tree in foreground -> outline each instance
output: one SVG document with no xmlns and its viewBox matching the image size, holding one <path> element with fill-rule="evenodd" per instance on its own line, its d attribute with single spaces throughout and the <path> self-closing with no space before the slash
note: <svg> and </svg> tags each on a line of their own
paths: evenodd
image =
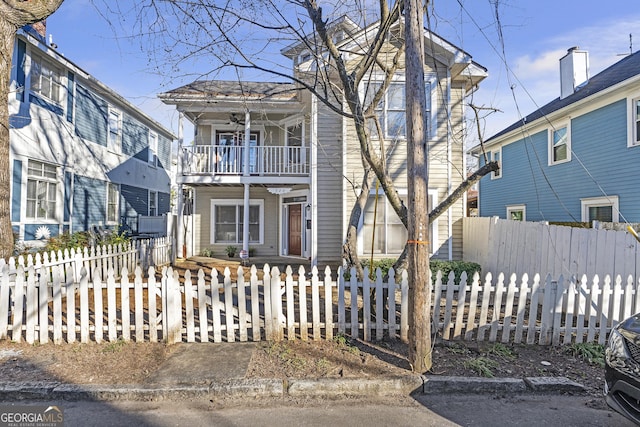
<svg viewBox="0 0 640 427">
<path fill-rule="evenodd" d="M 13 255 L 14 239 L 10 215 L 10 185 L 11 181 L 9 161 L 10 153 L 9 118 L 8 101 L 10 86 L 10 78 L 15 38 L 17 30 L 24 26 L 44 20 L 58 9 L 64 0 L 2 0 L 0 4 L 0 257 L 5 259 Z"/>
</svg>

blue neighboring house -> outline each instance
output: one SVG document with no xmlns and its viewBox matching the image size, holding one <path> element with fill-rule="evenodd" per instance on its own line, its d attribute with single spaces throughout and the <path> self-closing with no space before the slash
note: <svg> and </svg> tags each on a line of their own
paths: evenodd
<svg viewBox="0 0 640 427">
<path fill-rule="evenodd" d="M 560 61 L 561 96 L 485 141 L 484 148 L 477 146 L 470 151 L 484 164 L 486 159 L 499 161 L 501 167 L 498 172 L 482 177 L 479 188 L 479 215 L 530 221 L 589 222 L 596 220 L 607 222 L 640 222 L 640 188 L 638 184 L 640 173 L 640 53 L 631 54 L 593 77 L 588 76 L 588 53 L 573 47 Z"/>
<path fill-rule="evenodd" d="M 152 216 L 165 214 L 170 211 L 171 149 L 174 136 L 166 129 L 64 56 L 54 45 L 46 43 L 46 25 L 40 23 L 19 29 L 15 43 L 9 102 L 10 123 L 11 221 L 18 239 L 29 247 L 61 233 L 113 228 L 124 222 L 136 226 L 138 215 Z"/>
</svg>

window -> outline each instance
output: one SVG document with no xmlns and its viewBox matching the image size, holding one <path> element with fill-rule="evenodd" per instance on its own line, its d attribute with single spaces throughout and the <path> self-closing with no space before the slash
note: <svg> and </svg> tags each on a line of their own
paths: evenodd
<svg viewBox="0 0 640 427">
<path fill-rule="evenodd" d="M 378 194 L 376 210 L 376 203 L 375 190 L 370 194 L 362 216 L 361 237 L 363 254 L 371 254 L 373 247 L 373 253 L 378 255 L 391 254 L 398 254 L 402 252 L 407 241 L 407 231 L 400 219 L 392 208 L 382 190 L 380 189 Z M 433 254 L 433 242 L 437 242 L 437 221 L 431 224 L 429 231 L 430 237 L 429 252 Z M 437 192 L 434 190 L 430 190 L 428 195 L 429 199 L 429 206 L 434 208 L 437 201 Z M 407 191 L 400 191 L 400 197 L 405 204 L 407 203 Z"/>
<path fill-rule="evenodd" d="M 510 220 L 521 221 L 526 221 L 526 205 L 513 205 L 506 208 L 507 212 L 506 219 Z"/>
<path fill-rule="evenodd" d="M 121 147 L 122 123 L 122 114 L 117 110 L 110 107 L 109 110 L 109 135 L 108 148 L 112 151 L 119 152 Z"/>
<path fill-rule="evenodd" d="M 149 211 L 148 215 L 151 216 L 157 216 L 157 192 L 153 191 L 149 191 Z"/>
<path fill-rule="evenodd" d="M 581 199 L 582 217 L 582 222 L 591 222 L 595 220 L 603 222 L 618 222 L 619 218 L 619 207 L 618 196 L 610 196 L 606 197 L 598 197 Z"/>
<path fill-rule="evenodd" d="M 549 165 L 566 162 L 571 160 L 570 130 L 568 125 L 563 125 L 549 130 Z"/>
<path fill-rule="evenodd" d="M 640 145 L 640 98 L 631 100 L 631 118 L 630 122 L 632 127 L 629 132 L 629 137 L 630 139 L 628 143 L 629 146 L 633 146 Z"/>
<path fill-rule="evenodd" d="M 491 161 L 493 161 L 497 162 L 499 167 L 496 171 L 492 172 L 491 179 L 496 179 L 501 177 L 502 172 L 501 151 L 501 147 L 490 153 L 490 157 Z"/>
<path fill-rule="evenodd" d="M 150 131 L 149 136 L 148 162 L 150 165 L 155 166 L 157 165 L 157 161 L 158 143 L 158 137 L 156 133 Z"/>
<path fill-rule="evenodd" d="M 289 147 L 303 147 L 304 135 L 304 127 L 302 122 L 299 122 L 293 125 L 287 126 L 286 141 L 286 145 Z M 287 150 L 288 161 L 289 165 L 295 166 L 305 162 L 304 154 L 306 153 L 302 150 L 297 148 L 292 148 Z"/>
<path fill-rule="evenodd" d="M 55 219 L 56 215 L 57 185 L 57 167 L 53 165 L 37 161 L 28 160 L 27 200 L 27 209 L 26 216 L 30 219 Z"/>
<path fill-rule="evenodd" d="M 244 206 L 242 200 L 212 200 L 211 204 L 212 210 L 212 220 L 211 243 L 233 243 L 237 244 L 242 243 L 244 226 Z M 263 242 L 264 226 L 264 212 L 263 201 L 259 200 L 251 200 L 249 208 L 249 242 L 257 244 Z"/>
<path fill-rule="evenodd" d="M 107 216 L 106 221 L 113 224 L 118 222 L 119 218 L 119 208 L 118 210 L 119 202 L 119 185 L 111 183 L 107 183 Z"/>
<path fill-rule="evenodd" d="M 392 82 L 383 97 L 375 108 L 375 113 L 380 123 L 381 131 L 385 138 L 406 138 L 406 87 L 404 82 Z M 431 84 L 426 81 L 425 86 L 426 101 L 424 117 L 425 117 L 425 131 L 428 138 L 431 134 Z M 380 89 L 382 82 L 370 82 L 363 87 L 363 104 L 364 108 L 368 108 L 372 101 L 376 93 Z M 378 132 L 373 118 L 366 121 L 370 136 L 377 138 Z"/>
<path fill-rule="evenodd" d="M 62 103 L 62 97 L 63 93 L 61 81 L 61 71 L 37 56 L 33 56 L 31 59 L 31 72 L 30 81 L 31 91 L 39 94 L 58 104 Z"/>
</svg>

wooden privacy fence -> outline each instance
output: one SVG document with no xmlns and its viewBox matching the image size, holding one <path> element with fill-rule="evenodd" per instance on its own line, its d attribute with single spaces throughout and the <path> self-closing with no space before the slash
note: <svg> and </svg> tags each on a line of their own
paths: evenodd
<svg viewBox="0 0 640 427">
<path fill-rule="evenodd" d="M 491 273 L 495 276 L 501 272 L 515 273 L 519 276 L 527 272 L 531 277 L 534 273 L 550 274 L 554 277 L 586 274 L 589 278 L 597 274 L 602 278 L 606 275 L 613 277 L 617 275 L 638 277 L 640 273 L 640 245 L 633 236 L 626 232 L 601 229 L 590 229 L 552 225 L 542 222 L 526 222 L 484 217 L 482 218 L 463 218 L 463 257 L 465 261 L 477 262 L 481 265 L 483 274 Z"/>
<path fill-rule="evenodd" d="M 327 266 L 322 277 L 314 266 L 309 280 L 301 266 L 296 277 L 289 266 L 283 276 L 277 268 L 264 267 L 262 279 L 258 280 L 256 267 L 252 266 L 246 279 L 242 267 L 238 267 L 238 281 L 232 282 L 229 269 L 220 280 L 217 274 L 209 278 L 202 269 L 194 276 L 189 270 L 181 277 L 169 267 L 158 274 L 150 267 L 147 280 L 139 266 L 131 277 L 125 268 L 117 281 L 113 269 L 109 270 L 106 280 L 87 274 L 83 267 L 79 282 L 73 282 L 72 267 L 55 266 L 43 273 L 32 266 L 25 269 L 20 265 L 13 274 L 5 264 L 0 271 L 0 339 L 25 340 L 29 343 L 119 340 L 189 342 L 332 339 L 337 333 L 370 340 L 408 338 L 408 286 L 406 272 L 398 284 L 392 279 L 384 281 L 379 270 L 375 280 L 356 281 L 353 269 L 348 280 L 334 280 Z M 640 296 L 633 280 L 603 278 L 557 279 L 511 275 L 507 282 L 502 274 L 495 279 L 488 273 L 483 282 L 477 273 L 468 284 L 465 273 L 456 285 L 453 274 L 444 282 L 439 272 L 433 284 L 432 325 L 444 339 L 537 344 L 562 344 L 586 342 L 604 343 L 609 331 L 617 322 L 640 308 Z"/>
</svg>

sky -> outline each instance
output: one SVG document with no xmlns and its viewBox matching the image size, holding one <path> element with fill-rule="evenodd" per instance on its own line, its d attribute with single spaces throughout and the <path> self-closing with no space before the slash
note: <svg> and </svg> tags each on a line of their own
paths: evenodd
<svg viewBox="0 0 640 427">
<path fill-rule="evenodd" d="M 589 52 L 590 72 L 591 77 L 630 53 L 630 33 L 633 38 L 633 52 L 640 48 L 640 6 L 633 0 L 609 0 L 605 2 L 592 0 L 499 0 L 473 0 L 430 0 L 433 10 L 428 23 L 433 31 L 471 55 L 473 60 L 487 69 L 489 76 L 472 96 L 474 105 L 496 108 L 500 110 L 483 119 L 484 139 L 488 138 L 558 96 L 560 91 L 559 60 L 570 48 L 576 46 Z M 65 0 L 61 7 L 47 21 L 47 30 L 60 52 L 77 65 L 117 92 L 177 135 L 178 129 L 177 113 L 174 107 L 166 106 L 159 101 L 156 94 L 187 84 L 194 79 L 168 69 L 159 74 L 151 69 L 148 50 L 153 48 L 128 39 L 118 32 L 119 25 L 110 25 L 92 0 Z M 135 16 L 123 16 L 120 23 L 125 26 L 134 24 Z M 185 140 L 189 140 L 189 127 L 185 131 Z"/>
</svg>

